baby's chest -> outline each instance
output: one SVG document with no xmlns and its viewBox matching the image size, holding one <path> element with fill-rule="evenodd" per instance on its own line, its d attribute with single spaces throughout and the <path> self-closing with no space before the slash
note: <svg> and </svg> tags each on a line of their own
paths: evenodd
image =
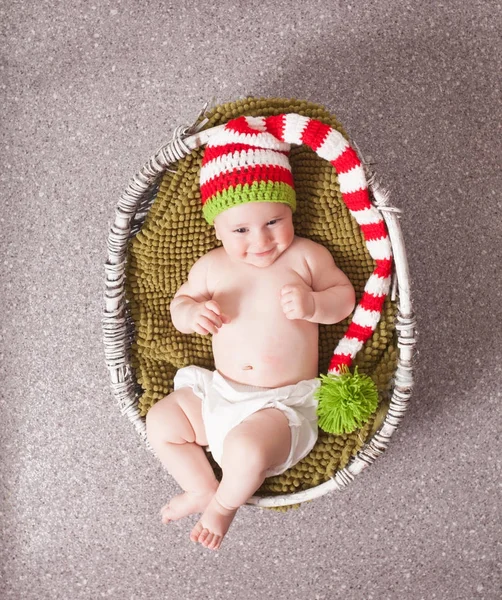
<svg viewBox="0 0 502 600">
<path fill-rule="evenodd" d="M 239 309 L 255 312 L 268 312 L 280 307 L 281 290 L 285 285 L 295 284 L 304 286 L 308 285 L 304 277 L 293 268 L 275 269 L 242 269 L 236 268 L 223 273 L 216 283 L 213 297 L 221 306 L 224 311 L 233 312 Z"/>
</svg>

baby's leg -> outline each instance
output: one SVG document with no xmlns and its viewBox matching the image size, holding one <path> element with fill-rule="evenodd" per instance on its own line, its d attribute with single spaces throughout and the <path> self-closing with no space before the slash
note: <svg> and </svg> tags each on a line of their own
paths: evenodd
<svg viewBox="0 0 502 600">
<path fill-rule="evenodd" d="M 196 512 L 203 512 L 217 489 L 218 482 L 202 446 L 208 445 L 201 412 L 201 400 L 188 388 L 181 388 L 158 402 L 149 410 L 146 417 L 147 437 L 154 451 L 164 466 L 185 492 L 171 500 L 162 510 L 162 521 L 166 523 Z"/>
<path fill-rule="evenodd" d="M 218 549 L 239 507 L 245 503 L 263 483 L 266 473 L 270 468 L 284 463 L 289 455 L 291 444 L 291 432 L 288 419 L 282 410 L 268 407 L 253 414 L 229 432 L 224 441 L 222 461 L 223 478 L 215 495 L 191 533 L 191 541 L 198 542 L 211 549 Z"/>
</svg>

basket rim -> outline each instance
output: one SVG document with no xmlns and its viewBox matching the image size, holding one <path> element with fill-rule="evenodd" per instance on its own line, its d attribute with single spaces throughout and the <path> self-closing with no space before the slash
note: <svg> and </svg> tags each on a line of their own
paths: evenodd
<svg viewBox="0 0 502 600">
<path fill-rule="evenodd" d="M 109 372 L 111 389 L 122 415 L 127 416 L 149 449 L 153 451 L 146 437 L 146 426 L 137 406 L 140 391 L 130 362 L 129 351 L 134 335 L 134 324 L 129 314 L 125 296 L 125 273 L 128 244 L 140 229 L 153 202 L 159 179 L 171 165 L 206 143 L 224 124 L 202 130 L 208 119 L 200 121 L 207 104 L 193 125 L 176 127 L 170 142 L 164 145 L 149 159 L 132 179 L 118 201 L 108 238 L 108 256 L 105 265 L 105 286 L 102 325 L 106 364 Z M 399 222 L 400 209 L 391 206 L 388 193 L 377 177 L 370 162 L 366 161 L 357 145 L 350 141 L 357 151 L 365 172 L 374 205 L 381 213 L 387 227 L 394 260 L 394 272 L 391 299 L 397 301 L 396 323 L 398 360 L 392 387 L 389 408 L 380 427 L 342 470 L 338 470 L 331 479 L 307 490 L 274 496 L 253 496 L 246 503 L 258 507 L 276 507 L 296 504 L 315 499 L 334 490 L 341 490 L 386 450 L 393 434 L 399 425 L 407 409 L 413 386 L 413 360 L 416 341 L 416 323 L 412 307 L 409 270 L 404 240 Z"/>
</svg>

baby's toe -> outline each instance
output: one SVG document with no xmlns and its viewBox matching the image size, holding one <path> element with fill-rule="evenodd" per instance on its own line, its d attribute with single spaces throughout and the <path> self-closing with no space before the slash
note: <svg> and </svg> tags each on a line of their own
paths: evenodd
<svg viewBox="0 0 502 600">
<path fill-rule="evenodd" d="M 199 537 L 203 529 L 203 527 L 200 521 L 194 526 L 194 527 L 191 532 L 190 537 L 191 541 L 193 542 L 197 542 L 199 541 Z"/>
<path fill-rule="evenodd" d="M 162 523 L 166 524 L 171 520 L 171 515 L 169 505 L 165 505 L 161 510 L 161 517 Z"/>
<path fill-rule="evenodd" d="M 199 538 L 199 543 L 200 543 L 206 547 L 207 547 L 210 542 L 212 539 L 214 534 L 208 530 L 204 529 Z"/>
<path fill-rule="evenodd" d="M 217 550 L 219 547 L 221 543 L 221 536 L 215 535 L 214 536 L 214 537 L 210 544 L 207 547 L 212 550 Z"/>
<path fill-rule="evenodd" d="M 204 528 L 203 528 L 199 536 L 198 541 L 199 543 L 203 544 L 205 540 L 206 540 L 210 533 L 208 529 Z"/>
</svg>

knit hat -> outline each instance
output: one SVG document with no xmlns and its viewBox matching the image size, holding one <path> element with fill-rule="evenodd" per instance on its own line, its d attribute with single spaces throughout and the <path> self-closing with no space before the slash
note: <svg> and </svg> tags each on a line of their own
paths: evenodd
<svg viewBox="0 0 502 600">
<path fill-rule="evenodd" d="M 229 122 L 208 141 L 202 163 L 200 174 L 200 184 L 203 207 L 203 214 L 208 223 L 212 224 L 216 216 L 231 207 L 250 202 L 277 202 L 287 204 L 294 212 L 296 208 L 296 196 L 291 168 L 288 157 L 290 144 L 279 140 L 272 132 L 267 131 L 266 120 L 262 117 L 250 117 L 242 116 Z"/>
<path fill-rule="evenodd" d="M 287 203 L 294 211 L 295 204 L 292 177 L 287 155 L 291 144 L 307 145 L 336 169 L 343 202 L 360 227 L 368 251 L 375 264 L 375 269 L 367 281 L 361 298 L 353 314 L 350 325 L 336 347 L 328 368 L 328 374 L 338 375 L 351 365 L 357 353 L 374 333 L 380 319 L 384 303 L 390 288 L 392 268 L 392 250 L 384 220 L 370 200 L 364 169 L 356 153 L 342 134 L 328 125 L 309 117 L 292 113 L 266 117 L 242 116 L 229 122 L 211 138 L 207 145 L 201 170 L 201 189 L 204 215 L 210 223 L 219 213 L 235 205 L 255 201 L 273 201 Z"/>
</svg>

